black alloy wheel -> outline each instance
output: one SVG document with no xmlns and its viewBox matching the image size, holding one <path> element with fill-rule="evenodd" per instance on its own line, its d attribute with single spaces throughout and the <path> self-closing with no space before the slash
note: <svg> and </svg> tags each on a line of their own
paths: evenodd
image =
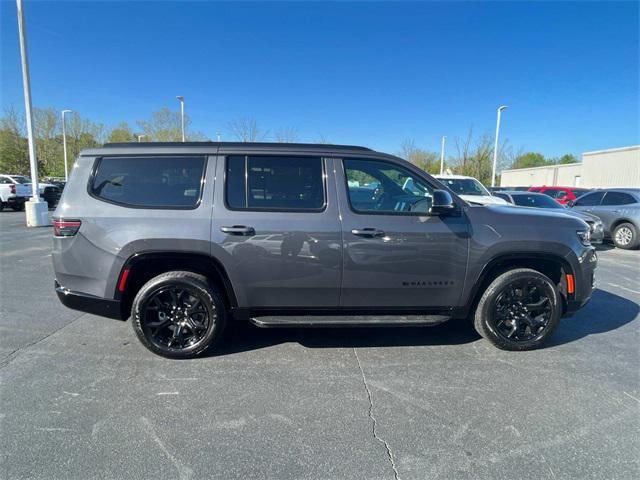
<svg viewBox="0 0 640 480">
<path fill-rule="evenodd" d="M 561 297 L 558 288 L 552 280 L 536 270 L 525 268 L 516 268 L 498 275 L 481 295 L 474 314 L 474 326 L 479 333 L 496 347 L 506 350 L 528 350 L 538 348 L 553 333 L 559 322 L 562 311 Z"/>
<path fill-rule="evenodd" d="M 213 345 L 221 336 L 226 323 L 226 310 L 222 295 L 215 286 L 210 283 L 206 277 L 192 272 L 172 271 L 161 274 L 147 282 L 137 293 L 132 306 L 132 324 L 135 332 L 142 344 L 154 353 L 171 358 L 189 358 L 197 356 Z"/>
<path fill-rule="evenodd" d="M 507 285 L 498 295 L 493 302 L 493 312 L 491 324 L 495 331 L 505 339 L 517 342 L 528 342 L 539 336 L 548 325 L 553 314 L 551 295 L 547 290 L 547 286 L 540 278 L 521 278 Z"/>
</svg>

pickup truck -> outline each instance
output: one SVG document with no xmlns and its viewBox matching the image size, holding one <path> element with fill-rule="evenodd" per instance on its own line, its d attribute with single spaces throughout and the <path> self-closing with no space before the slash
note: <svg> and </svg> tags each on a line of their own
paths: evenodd
<svg viewBox="0 0 640 480">
<path fill-rule="evenodd" d="M 0 210 L 2 210 L 6 207 L 10 207 L 15 211 L 19 211 L 24 208 L 24 204 L 32 194 L 31 186 L 17 182 L 10 175 L 0 175 Z"/>
</svg>

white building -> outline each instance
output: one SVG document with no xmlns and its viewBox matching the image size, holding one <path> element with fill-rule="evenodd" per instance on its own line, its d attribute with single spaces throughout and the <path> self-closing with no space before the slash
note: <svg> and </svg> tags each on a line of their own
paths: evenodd
<svg viewBox="0 0 640 480">
<path fill-rule="evenodd" d="M 502 171 L 500 185 L 504 187 L 529 186 L 569 186 L 593 188 L 622 187 L 640 187 L 640 145 L 627 147 L 588 152 L 582 153 L 582 163 L 546 166 L 540 167 L 506 170 Z"/>
</svg>

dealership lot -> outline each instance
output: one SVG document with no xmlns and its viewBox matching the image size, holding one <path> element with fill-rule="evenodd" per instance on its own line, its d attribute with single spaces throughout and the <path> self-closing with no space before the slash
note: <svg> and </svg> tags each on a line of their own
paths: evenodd
<svg viewBox="0 0 640 480">
<path fill-rule="evenodd" d="M 307 479 L 546 478 L 636 478 L 640 473 L 640 407 L 639 350 L 640 252 L 602 247 L 599 252 L 598 289 L 589 305 L 571 319 L 564 319 L 547 349 L 512 354 L 494 349 L 465 325 L 452 323 L 430 328 L 294 330 L 266 330 L 240 325 L 228 331 L 217 354 L 189 361 L 171 361 L 153 355 L 138 343 L 129 324 L 68 310 L 59 303 L 53 290 L 50 228 L 26 229 L 23 213 L 0 212 L 0 466 L 3 478 L 303 478 Z"/>
</svg>

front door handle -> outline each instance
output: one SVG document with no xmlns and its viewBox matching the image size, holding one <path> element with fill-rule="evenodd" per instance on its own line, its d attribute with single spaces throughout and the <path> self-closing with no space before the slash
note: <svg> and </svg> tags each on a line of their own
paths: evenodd
<svg viewBox="0 0 640 480">
<path fill-rule="evenodd" d="M 352 228 L 351 233 L 358 236 L 369 237 L 380 237 L 385 236 L 385 232 L 381 230 L 374 228 L 364 228 L 362 229 L 353 229 Z"/>
<path fill-rule="evenodd" d="M 249 236 L 255 234 L 255 230 L 253 227 L 241 225 L 236 225 L 232 226 L 223 226 L 219 229 L 224 233 L 232 235 Z"/>
</svg>

